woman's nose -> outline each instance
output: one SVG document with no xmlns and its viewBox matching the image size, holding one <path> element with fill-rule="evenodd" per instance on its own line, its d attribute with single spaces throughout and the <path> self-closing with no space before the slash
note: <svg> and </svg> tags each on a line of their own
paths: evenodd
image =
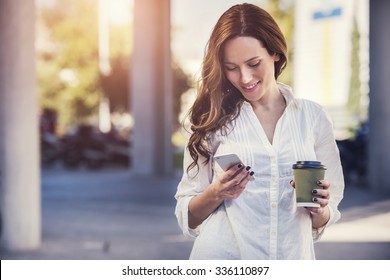
<svg viewBox="0 0 390 280">
<path fill-rule="evenodd" d="M 245 68 L 241 70 L 241 83 L 245 84 L 251 82 L 252 78 L 252 74 L 250 70 Z"/>
</svg>

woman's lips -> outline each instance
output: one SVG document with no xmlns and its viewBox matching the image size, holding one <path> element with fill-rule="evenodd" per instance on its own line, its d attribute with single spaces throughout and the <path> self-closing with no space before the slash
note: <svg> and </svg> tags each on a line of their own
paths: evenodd
<svg viewBox="0 0 390 280">
<path fill-rule="evenodd" d="M 242 86 L 243 91 L 247 93 L 251 93 L 251 92 L 255 91 L 260 83 L 260 81 L 258 81 L 258 82 L 250 84 L 251 85 L 246 86 Z"/>
</svg>

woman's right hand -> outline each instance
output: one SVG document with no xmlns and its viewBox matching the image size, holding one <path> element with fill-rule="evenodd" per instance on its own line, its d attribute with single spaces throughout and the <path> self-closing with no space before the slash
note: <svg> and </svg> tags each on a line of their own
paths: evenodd
<svg viewBox="0 0 390 280">
<path fill-rule="evenodd" d="M 213 189 L 215 197 L 219 200 L 222 200 L 227 198 L 234 199 L 238 198 L 245 189 L 248 183 L 254 175 L 254 172 L 250 170 L 252 168 L 249 166 L 245 166 L 241 163 L 233 166 L 222 174 L 215 182 L 213 185 Z"/>
<path fill-rule="evenodd" d="M 188 221 L 189 227 L 193 229 L 202 223 L 211 213 L 215 211 L 225 199 L 233 199 L 238 198 L 245 189 L 248 183 L 251 179 L 254 173 L 253 171 L 250 171 L 250 167 L 242 164 L 236 164 L 228 170 L 223 173 L 220 177 L 207 187 L 205 191 L 192 198 L 189 204 Z"/>
</svg>

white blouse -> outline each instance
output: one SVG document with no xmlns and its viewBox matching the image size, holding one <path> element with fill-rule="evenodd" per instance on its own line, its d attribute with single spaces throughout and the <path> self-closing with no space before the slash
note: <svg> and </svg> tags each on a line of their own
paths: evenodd
<svg viewBox="0 0 390 280">
<path fill-rule="evenodd" d="M 186 171 L 192 160 L 187 149 L 185 149 L 184 156 L 183 176 L 180 182 L 175 196 L 177 203 L 175 212 L 179 225 L 185 235 L 196 238 L 189 259 L 315 259 L 314 242 L 320 239 L 326 227 L 338 221 L 340 217 L 338 206 L 343 196 L 344 182 L 338 149 L 335 142 L 331 120 L 321 106 L 311 101 L 294 98 L 291 88 L 278 82 L 280 91 L 286 99 L 287 107 L 277 123 L 272 145 L 269 141 L 249 102 L 243 102 L 240 114 L 229 127 L 229 133 L 216 132 L 210 141 L 209 146 L 215 155 L 227 153 L 236 153 L 245 164 L 251 166 L 254 173 L 255 180 L 249 182 L 243 193 L 236 199 L 226 199 L 196 230 L 188 227 L 188 205 L 191 199 L 200 193 L 214 181 L 223 172 L 220 167 L 211 160 L 206 164 L 199 164 L 199 174 L 194 167 L 188 175 Z M 289 183 L 293 178 L 292 165 L 298 160 L 320 160 L 327 168 L 325 177 L 330 183 L 330 199 L 329 203 L 330 219 L 322 229 L 312 229 L 312 221 L 308 210 L 296 206 L 295 197 L 295 190 Z M 200 158 L 200 163 L 205 159 Z"/>
</svg>

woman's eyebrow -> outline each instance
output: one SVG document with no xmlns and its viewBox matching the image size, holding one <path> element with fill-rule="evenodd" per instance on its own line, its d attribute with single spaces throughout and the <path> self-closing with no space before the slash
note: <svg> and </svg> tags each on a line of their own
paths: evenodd
<svg viewBox="0 0 390 280">
<path fill-rule="evenodd" d="M 244 63 L 246 63 L 250 62 L 254 60 L 260 59 L 260 57 L 258 56 L 251 58 L 245 61 Z M 222 63 L 227 64 L 231 64 L 235 65 L 235 63 L 223 61 L 225 62 Z"/>
</svg>

